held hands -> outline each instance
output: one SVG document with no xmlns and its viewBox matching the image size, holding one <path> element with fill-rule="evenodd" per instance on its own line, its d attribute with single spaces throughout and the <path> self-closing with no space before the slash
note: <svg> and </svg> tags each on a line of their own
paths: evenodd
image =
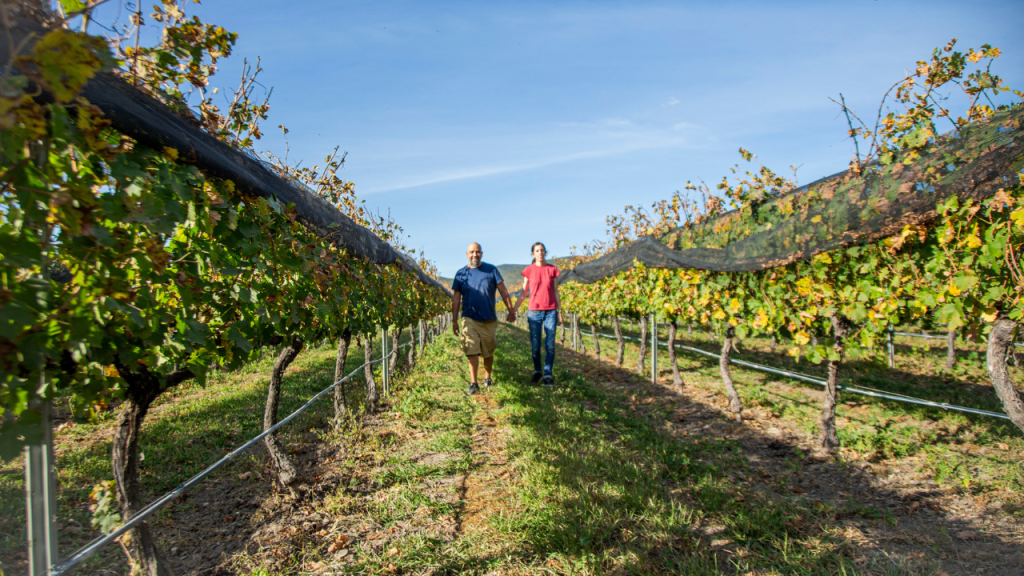
<svg viewBox="0 0 1024 576">
<path fill-rule="evenodd" d="M 515 311 L 510 311 L 507 315 L 506 320 L 507 322 L 512 323 L 516 321 L 517 316 Z"/>
</svg>

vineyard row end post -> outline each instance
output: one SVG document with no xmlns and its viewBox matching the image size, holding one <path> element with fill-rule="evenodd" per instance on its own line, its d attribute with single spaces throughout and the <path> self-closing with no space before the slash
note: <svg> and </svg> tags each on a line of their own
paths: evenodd
<svg viewBox="0 0 1024 576">
<path fill-rule="evenodd" d="M 25 447 L 26 513 L 29 555 L 29 570 L 31 575 L 50 574 L 52 566 L 59 561 L 56 524 L 57 506 L 52 427 L 52 405 L 50 400 L 39 402 L 43 418 L 38 425 L 42 427 L 43 437 L 42 443 Z M 41 386 L 45 383 L 45 376 L 40 378 Z"/>
</svg>

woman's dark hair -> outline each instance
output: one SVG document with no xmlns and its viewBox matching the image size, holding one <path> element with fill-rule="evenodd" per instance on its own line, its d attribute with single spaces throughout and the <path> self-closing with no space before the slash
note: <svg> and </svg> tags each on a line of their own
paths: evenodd
<svg viewBox="0 0 1024 576">
<path fill-rule="evenodd" d="M 531 247 L 531 256 L 538 245 L 542 247 L 544 249 L 545 253 L 547 252 L 546 247 L 542 242 L 535 242 Z"/>
</svg>

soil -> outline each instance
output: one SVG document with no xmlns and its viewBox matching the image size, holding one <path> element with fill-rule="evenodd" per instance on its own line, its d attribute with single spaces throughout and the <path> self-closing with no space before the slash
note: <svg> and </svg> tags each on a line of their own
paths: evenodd
<svg viewBox="0 0 1024 576">
<path fill-rule="evenodd" d="M 475 397 L 480 409 L 476 415 L 474 424 L 473 447 L 474 465 L 469 472 L 462 478 L 461 505 L 458 523 L 460 534 L 475 532 L 486 532 L 488 528 L 488 518 L 501 512 L 507 499 L 507 480 L 515 473 L 507 466 L 508 462 L 504 455 L 504 429 L 500 429 L 493 414 L 496 407 L 494 399 L 489 395 L 479 395 Z"/>
</svg>

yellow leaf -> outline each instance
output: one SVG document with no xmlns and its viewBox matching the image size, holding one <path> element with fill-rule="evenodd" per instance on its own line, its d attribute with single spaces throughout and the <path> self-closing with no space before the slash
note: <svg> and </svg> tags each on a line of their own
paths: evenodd
<svg viewBox="0 0 1024 576">
<path fill-rule="evenodd" d="M 821 215 L 817 215 L 813 217 L 812 217 L 810 221 L 813 223 L 819 223 L 823 220 L 822 219 Z"/>
<path fill-rule="evenodd" d="M 975 235 L 972 235 L 967 238 L 967 247 L 971 249 L 981 247 L 983 244 L 979 237 Z"/>
<path fill-rule="evenodd" d="M 795 285 L 797 289 L 798 295 L 804 296 L 810 294 L 811 290 L 811 282 L 810 278 L 805 277 L 796 281 Z"/>
<path fill-rule="evenodd" d="M 755 328 L 759 329 L 763 329 L 767 326 L 769 319 L 764 310 L 759 308 L 758 315 L 753 324 Z"/>
<path fill-rule="evenodd" d="M 41 38 L 34 47 L 32 57 L 21 57 L 31 60 L 57 100 L 61 102 L 71 102 L 85 85 L 103 66 L 102 56 L 109 55 L 109 48 L 103 39 L 60 28 L 56 28 Z"/>
<path fill-rule="evenodd" d="M 794 341 L 799 345 L 805 345 L 810 342 L 810 337 L 806 332 L 802 330 L 794 334 Z"/>
<path fill-rule="evenodd" d="M 741 309 L 741 304 L 737 298 L 733 298 L 730 302 L 730 311 L 735 314 Z"/>
<path fill-rule="evenodd" d="M 172 147 L 163 147 L 163 152 L 166 157 L 172 160 L 177 160 L 179 156 L 178 150 Z"/>
<path fill-rule="evenodd" d="M 1010 215 L 1010 219 L 1020 227 L 1024 229 L 1024 208 L 1019 208 L 1019 209 L 1012 211 Z"/>
<path fill-rule="evenodd" d="M 948 287 L 948 291 L 950 295 L 955 296 L 959 295 L 962 291 L 955 285 L 951 283 Z"/>
</svg>

